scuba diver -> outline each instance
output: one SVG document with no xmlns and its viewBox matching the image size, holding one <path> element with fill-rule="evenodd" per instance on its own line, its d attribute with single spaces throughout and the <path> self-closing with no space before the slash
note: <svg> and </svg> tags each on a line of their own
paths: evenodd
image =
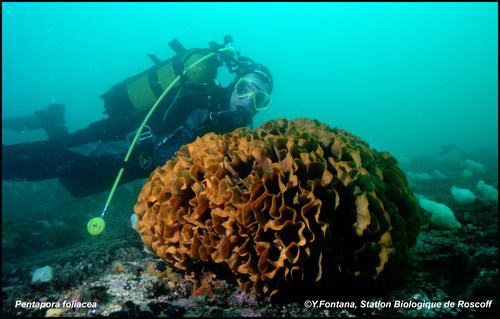
<svg viewBox="0 0 500 319">
<path fill-rule="evenodd" d="M 64 104 L 53 104 L 29 116 L 2 119 L 2 127 L 17 131 L 43 128 L 47 133 L 49 140 L 8 145 L 2 145 L 2 180 L 17 181 L 36 181 L 57 178 L 73 197 L 84 197 L 110 189 L 120 169 L 125 166 L 120 184 L 147 177 L 158 166 L 163 166 L 182 145 L 192 142 L 197 137 L 210 132 L 225 134 L 239 127 L 252 125 L 252 118 L 257 112 L 268 108 L 272 101 L 273 80 L 270 71 L 264 66 L 244 57 L 240 57 L 238 51 L 232 56 L 218 54 L 205 61 L 199 69 L 182 74 L 184 68 L 207 52 L 218 52 L 216 43 L 210 42 L 211 49 L 196 49 L 186 50 L 175 40 L 168 44 L 176 51 L 177 55 L 163 62 L 154 56 L 149 55 L 155 64 L 152 68 L 115 85 L 101 97 L 105 102 L 105 107 L 108 118 L 92 123 L 88 127 L 69 134 L 64 124 Z M 164 90 L 164 86 L 170 73 L 181 76 L 179 83 L 170 90 L 159 103 L 141 132 L 129 159 L 125 163 L 124 158 L 139 127 L 146 117 L 153 103 Z M 215 79 L 218 67 L 222 65 L 223 60 L 231 73 L 237 74 L 234 80 L 228 87 L 221 87 Z M 231 45 L 232 39 L 225 37 L 225 46 Z"/>
</svg>

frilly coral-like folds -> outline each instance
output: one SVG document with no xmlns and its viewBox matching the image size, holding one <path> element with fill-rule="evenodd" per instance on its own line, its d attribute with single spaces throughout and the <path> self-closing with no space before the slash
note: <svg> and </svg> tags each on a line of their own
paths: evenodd
<svg viewBox="0 0 500 319">
<path fill-rule="evenodd" d="M 339 276 L 349 277 L 364 276 L 376 281 L 380 274 L 405 263 L 409 249 L 415 245 L 420 226 L 419 212 L 406 178 L 396 161 L 389 153 L 372 150 L 366 142 L 348 132 L 307 119 L 280 119 L 264 123 L 256 130 L 242 128 L 224 135 L 208 134 L 187 145 L 181 147 L 175 158 L 153 172 L 142 189 L 134 209 L 138 216 L 137 227 L 147 248 L 186 273 L 186 277 L 199 285 L 215 276 L 213 265 L 220 264 L 232 271 L 245 293 L 252 289 L 258 294 L 272 295 L 281 289 L 297 282 L 326 280 L 333 281 Z"/>
</svg>

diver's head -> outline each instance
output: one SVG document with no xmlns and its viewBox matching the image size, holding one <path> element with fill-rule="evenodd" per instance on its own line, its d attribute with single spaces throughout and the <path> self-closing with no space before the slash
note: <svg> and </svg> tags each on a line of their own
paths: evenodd
<svg viewBox="0 0 500 319">
<path fill-rule="evenodd" d="M 257 112 L 268 108 L 272 101 L 270 94 L 273 88 L 273 83 L 272 76 L 268 69 L 261 64 L 253 63 L 242 68 L 239 72 L 235 80 L 234 89 L 230 98 L 230 111 L 242 110 L 252 118 Z"/>
<path fill-rule="evenodd" d="M 273 85 L 273 79 L 271 74 L 268 68 L 261 64 L 257 63 L 251 63 L 251 64 L 244 66 L 238 71 L 236 81 L 241 78 L 246 76 L 248 74 L 252 74 L 261 80 L 267 83 L 269 87 L 269 91 L 267 91 L 268 95 L 272 93 Z"/>
</svg>

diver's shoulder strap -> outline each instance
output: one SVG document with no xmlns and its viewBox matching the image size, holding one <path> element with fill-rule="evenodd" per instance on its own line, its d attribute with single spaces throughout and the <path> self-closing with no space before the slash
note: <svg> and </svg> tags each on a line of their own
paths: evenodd
<svg viewBox="0 0 500 319">
<path fill-rule="evenodd" d="M 188 78 L 186 74 L 183 74 L 184 68 L 184 63 L 183 63 L 181 55 L 176 55 L 172 57 L 172 64 L 174 71 L 177 76 L 181 75 L 180 82 L 181 84 L 185 84 L 188 80 Z"/>
</svg>

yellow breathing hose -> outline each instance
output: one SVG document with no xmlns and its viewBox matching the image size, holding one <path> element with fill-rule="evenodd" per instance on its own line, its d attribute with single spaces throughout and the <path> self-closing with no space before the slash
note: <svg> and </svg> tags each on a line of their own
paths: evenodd
<svg viewBox="0 0 500 319">
<path fill-rule="evenodd" d="M 90 220 L 87 225 L 87 229 L 91 235 L 95 236 L 99 234 L 103 231 L 105 227 L 105 223 L 103 218 L 106 211 L 111 201 L 115 191 L 118 185 L 122 175 L 125 168 L 123 166 L 120 170 L 112 188 L 109 195 L 104 208 L 100 217 L 96 217 Z M 124 162 L 127 162 L 144 127 L 147 122 L 158 105 L 175 84 L 181 79 L 181 74 L 175 78 L 154 104 L 151 109 L 146 116 L 138 130 L 131 144 L 124 160 Z M 227 48 L 221 49 L 216 52 L 212 52 L 206 55 L 195 62 L 188 67 L 183 71 L 182 76 L 189 72 L 193 67 L 202 62 L 206 60 L 216 54 L 223 51 L 230 50 L 235 51 L 231 46 Z"/>
</svg>

